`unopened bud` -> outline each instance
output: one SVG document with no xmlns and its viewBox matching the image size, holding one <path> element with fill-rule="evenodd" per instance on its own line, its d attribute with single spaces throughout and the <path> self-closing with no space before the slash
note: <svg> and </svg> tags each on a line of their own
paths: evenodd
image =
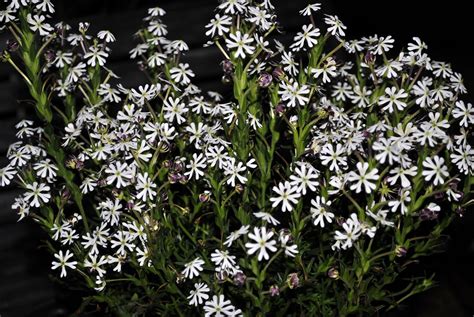
<svg viewBox="0 0 474 317">
<path fill-rule="evenodd" d="M 288 286 L 291 290 L 292 289 L 296 288 L 300 286 L 300 281 L 297 273 L 291 273 L 288 275 L 287 282 Z"/>
<path fill-rule="evenodd" d="M 259 78 L 258 81 L 259 86 L 262 88 L 266 88 L 270 86 L 272 82 L 273 78 L 271 74 L 266 73 L 262 73 Z"/>
<path fill-rule="evenodd" d="M 402 258 L 400 257 L 405 257 L 407 253 L 407 249 L 405 247 L 401 246 L 397 246 L 395 250 L 395 254 L 396 256 Z"/>
<path fill-rule="evenodd" d="M 339 279 L 339 272 L 337 268 L 333 267 L 331 267 L 327 272 L 327 276 L 332 279 L 336 279 L 335 280 Z"/>
</svg>

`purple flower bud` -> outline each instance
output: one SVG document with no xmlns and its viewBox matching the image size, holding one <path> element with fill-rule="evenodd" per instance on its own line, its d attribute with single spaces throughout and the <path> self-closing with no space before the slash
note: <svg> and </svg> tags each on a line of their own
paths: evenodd
<svg viewBox="0 0 474 317">
<path fill-rule="evenodd" d="M 269 293 L 270 291 L 270 296 L 272 297 L 279 296 L 280 294 L 280 290 L 278 286 L 276 285 L 272 285 L 270 288 Z"/>
<path fill-rule="evenodd" d="M 285 111 L 286 110 L 284 104 L 280 103 L 275 107 L 275 111 L 277 115 L 282 115 Z"/>
<path fill-rule="evenodd" d="M 17 51 L 19 47 L 19 43 L 16 41 L 12 39 L 8 39 L 7 42 L 7 48 L 8 52 L 15 52 Z"/>
<path fill-rule="evenodd" d="M 65 188 L 61 193 L 61 200 L 65 202 L 66 202 L 70 199 L 71 195 L 71 194 L 69 190 Z"/>
<path fill-rule="evenodd" d="M 300 286 L 300 281 L 297 273 L 291 273 L 288 275 L 287 282 L 287 283 L 290 289 L 292 289 L 296 288 Z"/>
<path fill-rule="evenodd" d="M 405 247 L 401 246 L 397 246 L 395 250 L 395 254 L 396 256 L 402 258 L 400 257 L 405 257 L 407 253 L 407 249 Z"/>
<path fill-rule="evenodd" d="M 179 182 L 181 184 L 186 184 L 188 181 L 189 180 L 187 176 L 184 175 L 180 175 Z"/>
<path fill-rule="evenodd" d="M 437 192 L 434 196 L 435 199 L 439 201 L 440 201 L 444 200 L 445 194 L 442 192 L 438 193 Z"/>
<path fill-rule="evenodd" d="M 201 193 L 199 196 L 199 201 L 202 202 L 207 202 L 209 200 L 210 196 L 210 194 L 208 193 Z"/>
<path fill-rule="evenodd" d="M 172 164 L 173 163 L 168 160 L 166 160 L 162 162 L 162 167 L 170 169 L 168 168 L 171 168 Z"/>
<path fill-rule="evenodd" d="M 221 284 L 225 282 L 228 276 L 227 272 L 223 271 L 219 272 L 217 272 L 215 273 L 215 277 L 218 283 Z"/>
<path fill-rule="evenodd" d="M 419 215 L 419 218 L 423 221 L 436 220 L 438 217 L 438 213 L 430 209 L 426 208 L 422 209 Z"/>
<path fill-rule="evenodd" d="M 336 223 L 340 226 L 341 226 L 345 223 L 346 219 L 343 217 L 336 217 Z"/>
<path fill-rule="evenodd" d="M 133 209 L 135 206 L 134 202 L 132 201 L 128 201 L 126 205 L 126 208 L 129 210 L 133 210 Z"/>
<path fill-rule="evenodd" d="M 332 279 L 336 279 L 335 280 L 339 279 L 339 272 L 337 268 L 333 267 L 331 267 L 327 272 L 327 276 Z"/>
<path fill-rule="evenodd" d="M 371 136 L 371 134 L 368 130 L 364 130 L 363 132 L 363 136 L 366 140 L 367 139 Z"/>
<path fill-rule="evenodd" d="M 143 72 L 143 70 L 144 72 L 147 68 L 144 62 L 142 61 L 138 61 L 137 64 L 139 70 Z"/>
<path fill-rule="evenodd" d="M 236 184 L 235 189 L 236 192 L 240 194 L 241 193 L 243 192 L 244 188 L 244 186 L 240 184 Z"/>
<path fill-rule="evenodd" d="M 367 52 L 364 57 L 364 60 L 366 64 L 371 64 L 375 63 L 376 59 L 376 57 L 371 51 L 367 51 Z"/>
<path fill-rule="evenodd" d="M 103 187 L 107 186 L 107 182 L 106 179 L 99 179 L 98 182 L 99 187 Z"/>
<path fill-rule="evenodd" d="M 229 60 L 223 60 L 221 63 L 222 69 L 225 74 L 232 74 L 234 70 L 234 67 L 231 61 Z"/>
<path fill-rule="evenodd" d="M 44 53 L 44 56 L 46 60 L 48 63 L 52 63 L 56 58 L 56 52 L 50 49 L 48 50 Z"/>
<path fill-rule="evenodd" d="M 169 173 L 168 175 L 168 179 L 171 184 L 174 184 L 180 181 L 181 175 L 180 175 L 176 173 Z"/>
<path fill-rule="evenodd" d="M 176 172 L 180 173 L 185 170 L 185 165 L 183 161 L 179 160 L 178 160 L 173 163 L 173 168 Z"/>
<path fill-rule="evenodd" d="M 240 287 L 244 285 L 246 281 L 247 278 L 246 275 L 240 272 L 239 272 L 234 276 L 233 281 L 235 285 Z"/>
<path fill-rule="evenodd" d="M 277 78 L 275 79 L 280 79 L 284 76 L 284 72 L 282 68 L 280 67 L 275 67 L 272 72 L 273 77 Z"/>
<path fill-rule="evenodd" d="M 273 78 L 271 74 L 266 73 L 262 73 L 259 78 L 258 81 L 259 86 L 262 88 L 267 88 L 271 85 Z"/>
</svg>

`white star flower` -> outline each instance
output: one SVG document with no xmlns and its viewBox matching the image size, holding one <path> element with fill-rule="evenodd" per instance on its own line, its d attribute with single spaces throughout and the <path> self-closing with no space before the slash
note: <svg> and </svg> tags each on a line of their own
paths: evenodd
<svg viewBox="0 0 474 317">
<path fill-rule="evenodd" d="M 269 260 L 269 255 L 267 250 L 271 252 L 276 252 L 277 248 L 275 247 L 276 241 L 272 239 L 274 232 L 272 231 L 267 232 L 266 226 L 259 228 L 255 227 L 253 233 L 248 233 L 248 238 L 256 242 L 254 243 L 248 242 L 244 245 L 248 249 L 247 252 L 249 255 L 253 255 L 255 252 L 259 251 L 258 256 L 258 261 L 261 261 L 262 259 Z"/>
</svg>

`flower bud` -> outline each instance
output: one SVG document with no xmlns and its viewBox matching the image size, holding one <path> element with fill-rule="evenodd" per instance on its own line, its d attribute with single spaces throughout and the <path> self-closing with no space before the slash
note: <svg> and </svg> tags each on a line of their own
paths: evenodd
<svg viewBox="0 0 474 317">
<path fill-rule="evenodd" d="M 227 272 L 223 271 L 219 272 L 217 272 L 215 273 L 215 277 L 218 283 L 221 284 L 225 282 L 228 276 Z"/>
<path fill-rule="evenodd" d="M 271 85 L 273 78 L 271 74 L 266 73 L 262 73 L 259 78 L 258 81 L 259 86 L 262 88 L 267 88 Z"/>
<path fill-rule="evenodd" d="M 333 267 L 331 267 L 327 272 L 327 276 L 332 279 L 336 279 L 335 280 L 339 279 L 339 272 L 337 268 Z"/>
<path fill-rule="evenodd" d="M 50 50 L 47 50 L 44 54 L 45 60 L 49 63 L 53 63 L 56 58 L 56 54 L 54 50 L 48 49 Z"/>
<path fill-rule="evenodd" d="M 364 58 L 364 62 L 367 64 L 374 64 L 376 60 L 376 56 L 371 52 L 369 51 L 365 54 Z"/>
<path fill-rule="evenodd" d="M 233 73 L 234 69 L 234 67 L 231 61 L 229 60 L 223 60 L 221 63 L 222 69 L 224 73 L 228 75 Z"/>
<path fill-rule="evenodd" d="M 270 296 L 272 297 L 279 296 L 280 294 L 280 290 L 278 286 L 276 285 L 272 285 L 270 288 L 269 293 L 270 291 Z"/>
<path fill-rule="evenodd" d="M 401 246 L 397 246 L 395 250 L 395 255 L 400 258 L 403 257 L 405 257 L 407 253 L 407 249 L 405 247 Z"/>
<path fill-rule="evenodd" d="M 239 194 L 243 192 L 244 188 L 245 187 L 241 184 L 236 184 L 235 189 L 235 191 Z"/>
<path fill-rule="evenodd" d="M 16 41 L 12 39 L 8 39 L 7 42 L 7 48 L 8 52 L 15 52 L 17 51 L 19 47 L 19 43 Z"/>
<path fill-rule="evenodd" d="M 277 78 L 275 79 L 280 79 L 284 76 L 284 72 L 282 68 L 280 67 L 275 67 L 272 72 L 273 77 Z"/>
<path fill-rule="evenodd" d="M 288 275 L 287 282 L 288 286 L 291 290 L 292 289 L 296 288 L 300 286 L 300 281 L 297 273 L 291 273 Z"/>
<path fill-rule="evenodd" d="M 221 81 L 224 84 L 228 84 L 232 82 L 232 77 L 228 75 L 226 75 L 226 74 L 222 76 Z"/>
<path fill-rule="evenodd" d="M 275 110 L 276 114 L 280 116 L 284 113 L 285 113 L 285 109 L 286 111 L 284 104 L 280 103 L 275 107 Z"/>
<path fill-rule="evenodd" d="M 164 160 L 162 163 L 162 167 L 167 168 L 167 169 L 171 168 L 172 164 L 172 162 L 168 160 Z"/>
<path fill-rule="evenodd" d="M 239 272 L 234 276 L 233 281 L 235 285 L 240 287 L 244 285 L 246 281 L 247 277 L 246 275 L 241 272 Z"/>
<path fill-rule="evenodd" d="M 205 192 L 200 194 L 199 197 L 199 201 L 203 203 L 203 202 L 207 202 L 210 198 L 210 192 L 208 191 Z"/>
<path fill-rule="evenodd" d="M 91 23 L 85 22 L 80 22 L 79 25 L 79 31 L 84 34 L 85 33 L 86 33 L 89 28 L 90 24 Z"/>
</svg>

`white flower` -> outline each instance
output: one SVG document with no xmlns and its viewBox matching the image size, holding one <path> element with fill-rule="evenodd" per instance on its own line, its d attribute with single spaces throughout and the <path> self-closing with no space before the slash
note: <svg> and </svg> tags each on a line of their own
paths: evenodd
<svg viewBox="0 0 474 317">
<path fill-rule="evenodd" d="M 368 172 L 369 166 L 368 162 L 361 163 L 363 162 L 357 162 L 356 166 L 358 170 L 358 173 L 352 171 L 348 173 L 347 179 L 351 182 L 355 182 L 355 184 L 351 185 L 349 189 L 354 190 L 358 193 L 361 192 L 362 185 L 364 185 L 366 194 L 368 194 L 375 190 L 376 186 L 373 182 L 377 181 L 379 177 L 377 167 Z"/>
<path fill-rule="evenodd" d="M 288 83 L 283 80 L 280 84 L 280 89 L 277 93 L 283 96 L 281 97 L 282 101 L 287 101 L 287 107 L 294 107 L 298 104 L 298 105 L 303 106 L 309 102 L 309 98 L 305 96 L 308 95 L 310 91 L 309 86 L 302 84 L 304 85 L 299 86 L 298 82 L 292 82 Z"/>
<path fill-rule="evenodd" d="M 51 194 L 49 193 L 50 189 L 50 187 L 44 184 L 38 184 L 38 182 L 34 182 L 33 184 L 27 184 L 26 187 L 29 191 L 24 194 L 24 199 L 30 202 L 31 207 L 40 207 L 42 203 L 47 203 L 51 198 Z"/>
<path fill-rule="evenodd" d="M 334 60 L 332 58 L 328 58 L 326 62 L 322 65 L 324 67 L 320 68 L 315 68 L 311 69 L 311 72 L 317 80 L 322 74 L 323 82 L 324 83 L 328 83 L 331 81 L 331 77 L 335 77 L 339 74 L 336 71 L 337 69 L 335 65 L 336 64 Z"/>
<path fill-rule="evenodd" d="M 344 155 L 345 151 L 341 144 L 336 144 L 336 149 L 332 144 L 328 143 L 322 147 L 320 154 L 321 163 L 326 166 L 330 163 L 332 164 L 329 167 L 330 171 L 338 171 L 343 168 L 347 165 L 347 159 Z"/>
<path fill-rule="evenodd" d="M 204 311 L 205 309 L 205 317 L 216 316 L 216 317 L 231 316 L 236 316 L 241 315 L 241 311 L 236 309 L 231 303 L 230 300 L 225 300 L 224 295 L 215 296 L 215 294 L 211 300 L 205 302 Z M 229 1 L 238 1 L 236 0 L 226 0 Z"/>
<path fill-rule="evenodd" d="M 402 190 L 399 197 L 398 196 L 398 200 L 389 201 L 388 205 L 391 207 L 391 211 L 394 212 L 400 209 L 401 214 L 404 215 L 407 211 L 407 207 L 405 203 L 405 202 L 409 202 L 411 201 L 410 192 L 409 190 Z"/>
<path fill-rule="evenodd" d="M 235 181 L 237 177 L 238 181 L 242 184 L 244 184 L 248 181 L 247 177 L 243 176 L 247 169 L 247 167 L 241 162 L 236 163 L 236 159 L 234 158 L 229 158 L 226 165 L 224 167 L 224 173 L 226 176 L 230 176 L 227 180 L 227 184 L 233 186 L 231 187 L 235 187 Z"/>
<path fill-rule="evenodd" d="M 259 251 L 258 256 L 258 261 L 261 261 L 262 259 L 269 260 L 269 255 L 267 249 L 271 252 L 276 252 L 277 248 L 275 247 L 276 241 L 271 239 L 275 233 L 272 231 L 267 232 L 266 226 L 259 228 L 255 227 L 253 233 L 248 233 L 248 238 L 256 242 L 254 243 L 248 242 L 244 245 L 248 249 L 247 252 L 249 255 L 253 255 L 255 252 Z"/>
<path fill-rule="evenodd" d="M 170 73 L 172 79 L 177 83 L 183 85 L 187 85 L 191 83 L 190 77 L 194 77 L 195 75 L 193 71 L 189 68 L 189 64 L 187 63 L 179 63 L 177 67 L 175 67 L 171 68 Z"/>
<path fill-rule="evenodd" d="M 250 55 L 254 53 L 255 49 L 251 44 L 254 42 L 253 38 L 248 34 L 243 34 L 243 36 L 239 30 L 234 34 L 229 34 L 230 39 L 226 39 L 226 45 L 229 50 L 236 49 L 235 58 L 239 58 L 240 57 L 244 59 L 246 57 L 245 53 Z"/>
<path fill-rule="evenodd" d="M 379 105 L 386 105 L 381 109 L 384 111 L 388 110 L 391 114 L 394 110 L 394 105 L 399 111 L 403 111 L 403 109 L 408 105 L 404 102 L 400 100 L 408 97 L 408 95 L 403 88 L 399 90 L 398 91 L 396 87 L 386 87 L 385 92 L 386 96 L 382 96 L 379 101 Z"/>
<path fill-rule="evenodd" d="M 257 212 L 253 213 L 255 217 L 256 217 L 274 225 L 278 225 L 280 222 L 269 213 L 267 212 Z"/>
<path fill-rule="evenodd" d="M 315 4 L 310 4 L 308 5 L 303 9 L 299 11 L 300 14 L 304 16 L 311 16 L 312 12 L 316 12 L 320 10 L 321 8 L 321 4 L 319 3 L 313 3 Z"/>
<path fill-rule="evenodd" d="M 203 269 L 202 265 L 205 263 L 200 257 L 197 257 L 197 258 L 190 262 L 185 264 L 185 268 L 182 272 L 182 273 L 185 277 L 186 278 L 192 279 L 200 275 L 200 273 Z"/>
<path fill-rule="evenodd" d="M 112 237 L 110 241 L 112 249 L 113 248 L 118 248 L 116 252 L 116 254 L 123 256 L 126 256 L 127 252 L 127 248 L 131 253 L 134 250 L 135 246 L 132 242 L 132 236 L 127 232 L 122 230 L 118 230 Z"/>
<path fill-rule="evenodd" d="M 147 63 L 149 67 L 154 68 L 165 64 L 166 62 L 166 55 L 162 53 L 156 52 L 155 52 L 147 59 Z"/>
<path fill-rule="evenodd" d="M 51 179 L 55 177 L 56 176 L 56 172 L 58 169 L 51 161 L 50 159 L 46 159 L 44 160 L 39 162 L 33 165 L 33 169 L 35 170 L 37 175 L 42 178 Z"/>
<path fill-rule="evenodd" d="M 319 28 L 315 28 L 312 24 L 307 24 L 309 25 L 303 25 L 302 30 L 304 31 L 302 32 L 298 32 L 296 36 L 294 38 L 294 43 L 289 47 L 291 47 L 293 51 L 298 51 L 302 49 L 305 45 L 305 44 L 310 48 L 311 48 L 318 43 L 318 42 L 317 38 L 320 36 L 320 32 Z"/>
<path fill-rule="evenodd" d="M 59 266 L 61 268 L 61 272 L 60 276 L 61 278 L 67 276 L 66 267 L 68 267 L 72 269 L 76 269 L 77 261 L 72 261 L 68 262 L 69 259 L 73 257 L 73 254 L 68 250 L 67 249 L 64 255 L 62 250 L 60 250 L 59 253 L 53 255 L 60 262 L 53 261 L 52 264 L 52 270 L 56 270 Z"/>
<path fill-rule="evenodd" d="M 17 173 L 16 169 L 15 171 L 11 166 L 7 166 L 1 169 L 0 170 L 0 185 L 1 187 L 8 186 L 11 182 L 11 181 L 15 176 Z"/>
<path fill-rule="evenodd" d="M 299 247 L 295 244 L 289 245 L 288 242 L 290 241 L 291 235 L 286 233 L 282 231 L 280 231 L 279 239 L 281 246 L 281 247 L 285 249 L 285 255 L 289 257 L 293 257 L 293 258 L 299 253 L 298 248 Z"/>
<path fill-rule="evenodd" d="M 136 196 L 138 198 L 136 199 L 141 199 L 142 201 L 146 201 L 147 199 L 152 200 L 156 195 L 156 191 L 153 189 L 157 187 L 155 183 L 154 184 L 146 171 L 143 175 L 141 173 L 137 175 L 137 181 L 136 188 L 138 192 Z"/>
<path fill-rule="evenodd" d="M 421 174 L 425 177 L 425 181 L 430 181 L 433 177 L 433 184 L 436 186 L 444 183 L 444 178 L 449 176 L 448 168 L 445 164 L 445 159 L 436 155 L 432 158 L 428 156 L 423 162 L 423 167 L 425 168 Z"/>
<path fill-rule="evenodd" d="M 453 153 L 449 154 L 453 164 L 454 163 L 455 163 L 460 172 L 465 174 L 466 176 L 469 172 L 469 170 L 474 171 L 474 149 L 472 149 L 471 145 L 466 145 L 465 147 L 461 147 L 455 148 L 454 149 Z M 0 171 L 0 176 L 1 174 L 1 169 Z"/>
<path fill-rule="evenodd" d="M 108 264 L 108 260 L 106 256 L 101 256 L 98 260 L 98 255 L 89 253 L 88 256 L 84 262 L 84 267 L 86 268 L 90 268 L 90 271 L 97 272 L 98 276 L 103 277 L 103 276 L 106 272 L 107 271 L 100 266 L 102 266 L 106 264 Z"/>
<path fill-rule="evenodd" d="M 238 230 L 231 232 L 224 243 L 224 245 L 228 247 L 232 246 L 233 242 L 240 238 L 242 236 L 248 234 L 250 226 L 249 225 L 245 225 L 238 229 Z"/>
<path fill-rule="evenodd" d="M 189 179 L 193 178 L 193 175 L 197 181 L 201 176 L 205 175 L 203 170 L 205 170 L 207 166 L 206 164 L 206 160 L 207 160 L 203 153 L 199 153 L 199 156 L 195 153 L 193 153 L 193 159 L 189 162 L 191 163 L 185 166 L 188 170 L 185 174 Z"/>
<path fill-rule="evenodd" d="M 190 295 L 187 297 L 189 300 L 189 305 L 198 306 L 198 304 L 202 306 L 203 302 L 209 298 L 208 294 L 210 291 L 209 287 L 204 283 L 195 283 L 194 285 L 195 289 L 190 291 Z"/>
<path fill-rule="evenodd" d="M 332 220 L 335 216 L 334 213 L 330 212 L 329 209 L 332 203 L 331 201 L 327 201 L 324 197 L 317 196 L 315 200 L 313 198 L 311 201 L 311 206 L 310 210 L 314 225 L 323 228 L 325 227 L 325 221 L 332 224 Z"/>
<path fill-rule="evenodd" d="M 342 23 L 337 16 L 327 15 L 326 14 L 326 18 L 324 20 L 325 23 L 329 26 L 327 30 L 331 35 L 343 37 L 345 36 L 345 32 L 343 31 L 348 28 Z"/>
<path fill-rule="evenodd" d="M 382 55 L 384 52 L 388 52 L 391 48 L 393 48 L 394 39 L 390 36 L 386 36 L 388 37 L 382 37 L 378 38 L 377 42 L 373 47 L 374 53 L 378 55 Z"/>
<path fill-rule="evenodd" d="M 417 168 L 416 166 L 412 166 L 408 168 L 399 167 L 395 167 L 395 168 L 390 170 L 390 174 L 393 175 L 388 178 L 388 182 L 392 185 L 396 185 L 395 184 L 399 178 L 400 179 L 400 183 L 402 187 L 403 188 L 407 188 L 411 187 L 411 185 L 410 181 L 406 175 L 414 177 L 417 173 Z"/>
<path fill-rule="evenodd" d="M 281 64 L 284 65 L 283 69 L 291 75 L 295 77 L 298 73 L 298 68 L 299 64 L 294 60 L 293 53 L 283 51 L 282 56 Z"/>
<path fill-rule="evenodd" d="M 355 241 L 361 236 L 362 230 L 360 223 L 358 220 L 357 215 L 353 213 L 342 225 L 343 232 L 339 231 L 335 231 L 335 237 L 336 243 L 331 247 L 334 249 L 340 249 L 338 248 L 346 249 L 352 247 L 354 241 Z"/>
<path fill-rule="evenodd" d="M 108 58 L 108 53 L 107 53 L 101 49 L 95 46 L 93 46 L 89 48 L 89 52 L 87 52 L 84 56 L 85 59 L 87 59 L 87 65 L 94 67 L 98 64 L 100 66 L 106 65 L 105 64 L 107 56 Z"/>
<path fill-rule="evenodd" d="M 275 197 L 271 197 L 269 201 L 273 202 L 272 207 L 273 208 L 277 207 L 281 202 L 282 206 L 282 211 L 284 212 L 293 210 L 292 204 L 297 204 L 298 200 L 302 195 L 297 191 L 297 187 L 293 186 L 287 181 L 278 183 L 278 188 L 276 185 L 271 189 L 279 196 Z"/>
<path fill-rule="evenodd" d="M 227 14 L 243 13 L 246 11 L 247 1 L 245 0 L 225 0 L 217 7 L 222 10 Z"/>
<path fill-rule="evenodd" d="M 302 195 L 306 195 L 306 188 L 314 192 L 316 191 L 319 184 L 318 180 L 319 174 L 315 168 L 309 164 L 304 162 L 300 162 L 294 171 L 294 174 L 290 176 L 291 183 L 290 184 L 297 187 L 296 191 Z"/>
<path fill-rule="evenodd" d="M 452 112 L 454 118 L 459 119 L 457 118 L 461 118 L 461 120 L 459 123 L 460 126 L 468 128 L 469 124 L 474 124 L 474 109 L 471 103 L 467 103 L 467 105 L 462 101 L 457 101 L 455 105 L 455 107 Z"/>
<path fill-rule="evenodd" d="M 116 187 L 119 188 L 125 187 L 129 185 L 129 183 L 133 176 L 133 172 L 129 168 L 127 163 L 116 162 L 115 164 L 110 164 L 106 170 L 105 168 L 105 173 L 110 174 L 106 180 L 108 185 L 111 185 L 116 182 Z"/>
<path fill-rule="evenodd" d="M 230 269 L 231 270 L 235 269 L 235 265 L 236 263 L 235 258 L 237 257 L 229 255 L 229 251 L 223 251 L 216 249 L 211 255 L 211 260 L 216 266 L 216 271 L 220 271 L 222 270 L 226 271 Z"/>
<path fill-rule="evenodd" d="M 232 18 L 226 15 L 223 15 L 222 18 L 219 14 L 215 14 L 215 18 L 211 19 L 210 23 L 205 26 L 210 30 L 205 31 L 206 36 L 214 37 L 216 32 L 219 36 L 223 36 L 225 32 L 226 33 L 229 32 L 229 27 L 231 26 L 232 22 Z"/>
<path fill-rule="evenodd" d="M 40 36 L 46 36 L 50 34 L 53 30 L 53 29 L 50 24 L 44 22 L 46 18 L 45 16 L 41 15 L 34 15 L 28 14 L 27 17 L 27 21 L 30 25 L 30 29 L 34 32 L 39 31 Z"/>
<path fill-rule="evenodd" d="M 107 30 L 101 30 L 103 31 L 99 31 L 97 35 L 98 38 L 105 41 L 107 43 L 112 43 L 116 41 L 115 37 L 112 32 L 111 32 Z"/>
<path fill-rule="evenodd" d="M 169 123 L 173 123 L 176 120 L 178 124 L 183 124 L 186 120 L 184 116 L 188 111 L 189 110 L 186 106 L 179 98 L 175 98 L 169 97 L 168 99 L 164 101 L 164 105 L 163 110 L 165 112 L 164 117 Z"/>
</svg>

